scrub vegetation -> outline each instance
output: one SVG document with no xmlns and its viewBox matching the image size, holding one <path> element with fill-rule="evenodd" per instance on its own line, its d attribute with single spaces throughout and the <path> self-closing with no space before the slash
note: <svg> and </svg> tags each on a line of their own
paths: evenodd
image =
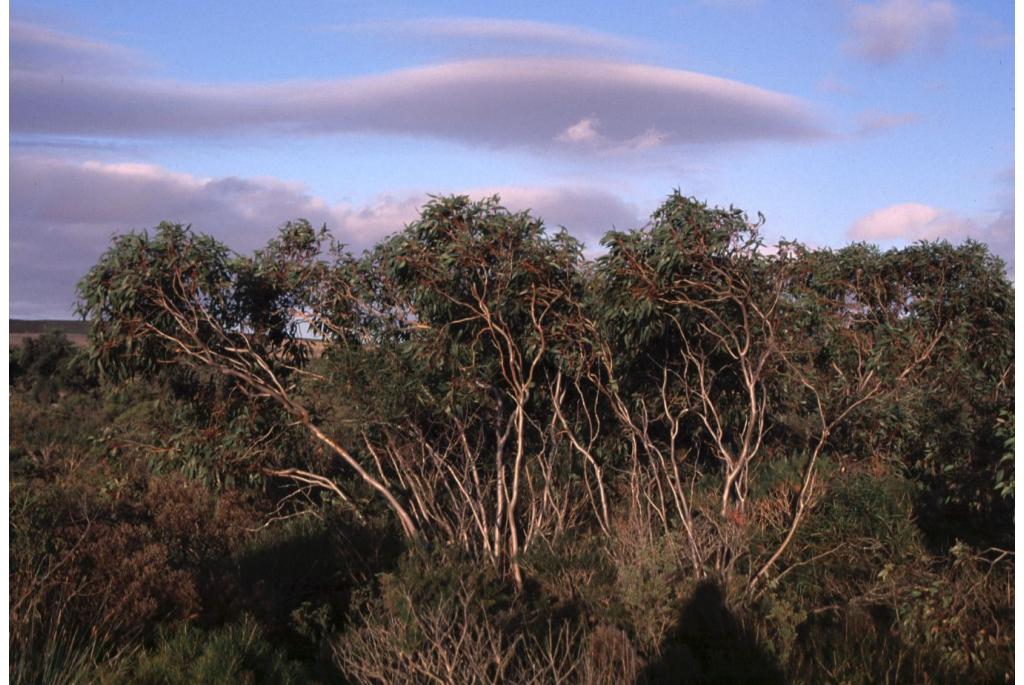
<svg viewBox="0 0 1024 685">
<path fill-rule="evenodd" d="M 418 220 L 359 256 L 302 220 L 287 224 L 264 249 L 245 256 L 181 224 L 119 236 L 79 285 L 80 314 L 90 322 L 89 345 L 80 349 L 53 332 L 11 349 L 11 506 L 10 651 L 13 682 L 207 683 L 436 683 L 1001 682 L 1013 680 L 1013 291 L 1001 263 L 981 244 L 922 243 L 886 251 L 862 243 L 831 251 L 786 241 L 767 249 L 755 224 L 741 210 L 715 208 L 675 192 L 639 230 L 607 233 L 602 256 L 588 260 L 579 242 L 527 213 L 508 213 L 496 199 L 438 198 L 424 207 Z"/>
</svg>

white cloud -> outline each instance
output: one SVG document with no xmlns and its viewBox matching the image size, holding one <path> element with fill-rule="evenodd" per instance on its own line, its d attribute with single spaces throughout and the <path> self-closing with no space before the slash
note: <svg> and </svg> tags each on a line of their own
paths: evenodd
<svg viewBox="0 0 1024 685">
<path fill-rule="evenodd" d="M 849 26 L 852 36 L 846 48 L 854 55 L 877 64 L 891 63 L 902 57 L 915 52 L 928 52 L 934 54 L 941 52 L 954 35 L 957 22 L 957 11 L 950 0 L 881 0 L 873 4 L 861 4 L 854 7 L 850 15 Z"/>
<path fill-rule="evenodd" d="M 566 144 L 571 147 L 596 150 L 605 155 L 621 155 L 648 150 L 664 145 L 670 138 L 669 134 L 651 128 L 628 139 L 615 142 L 610 140 L 599 132 L 600 123 L 596 118 L 588 117 L 581 120 L 569 127 L 556 137 L 556 141 Z"/>
<path fill-rule="evenodd" d="M 594 118 L 584 118 L 569 127 L 558 136 L 556 140 L 572 144 L 592 144 L 600 141 L 604 138 L 598 133 L 597 129 L 598 121 Z"/>
<path fill-rule="evenodd" d="M 976 31 L 976 40 L 978 44 L 986 48 L 996 50 L 1014 46 L 1014 40 L 1012 28 L 1008 30 L 1003 24 L 990 18 L 980 17 L 975 17 Z"/>
</svg>

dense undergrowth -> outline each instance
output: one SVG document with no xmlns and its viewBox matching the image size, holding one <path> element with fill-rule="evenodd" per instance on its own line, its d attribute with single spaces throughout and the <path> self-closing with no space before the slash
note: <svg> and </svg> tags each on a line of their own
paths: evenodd
<svg viewBox="0 0 1024 685">
<path fill-rule="evenodd" d="M 307 415 L 209 364 L 182 364 L 150 337 L 132 343 L 154 363 L 114 374 L 102 350 L 80 350 L 51 333 L 12 349 L 10 398 L 11 680 L 17 683 L 533 682 L 537 683 L 898 682 L 1013 682 L 1012 291 L 982 247 L 910 247 L 900 267 L 931 287 L 960 279 L 945 297 L 943 332 L 955 340 L 933 345 L 908 384 L 881 388 L 817 441 L 812 385 L 822 405 L 850 400 L 859 352 L 876 370 L 859 378 L 902 373 L 904 360 L 867 356 L 875 345 L 907 346 L 912 360 L 920 331 L 876 333 L 843 359 L 845 328 L 829 329 L 828 313 L 794 321 L 827 342 L 797 362 L 797 343 L 778 332 L 764 345 L 790 346 L 763 381 L 763 450 L 753 453 L 737 490 L 723 483 L 728 463 L 692 415 L 722 409 L 722 429 L 742 432 L 747 405 L 727 347 L 708 347 L 677 367 L 654 354 L 685 343 L 652 323 L 672 298 L 636 313 L 617 303 L 591 328 L 567 306 L 551 326 L 540 368 L 545 378 L 518 395 L 513 368 L 475 346 L 485 334 L 462 321 L 408 353 L 417 330 L 377 329 L 373 341 L 336 331 L 338 342 L 315 359 L 280 336 L 265 359 L 297 368 L 286 395 Z M 457 489 L 462 471 L 442 479 L 410 447 L 436 447 L 450 466 L 496 449 L 484 423 L 514 416 L 521 408 L 524 486 L 503 534 L 474 539 L 475 520 L 495 513 L 470 507 Z M 395 493 L 416 534 L 374 487 L 308 431 L 310 425 L 342 442 Z M 419 325 L 458 317 L 430 293 L 456 292 L 420 273 L 414 298 Z M 856 246 L 843 255 L 803 254 L 818 274 L 859 259 L 857 278 L 892 257 Z M 619 234 L 610 240 L 617 288 L 630 288 L 628 265 L 643 257 L 642 235 Z M 709 400 L 691 392 L 684 376 L 709 359 L 721 370 Z M 421 245 L 389 245 L 409 260 L 441 239 L 421 223 L 398 237 Z M 574 343 L 609 332 L 616 377 Z M 655 219 L 654 234 L 684 209 L 689 222 L 702 215 L 675 195 Z M 651 470 L 676 439 L 684 478 Z M 242 272 L 246 293 L 269 287 L 265 262 Z M 382 301 L 401 302 L 403 272 L 376 290 Z M 556 250 L 533 265 L 531 252 L 509 268 L 539 269 L 567 257 Z M 268 263 L 291 265 L 295 246 L 277 244 Z M 502 310 L 516 326 L 538 325 L 527 310 Z M 925 310 L 905 312 L 880 324 L 896 328 Z M 449 270 L 478 269 L 445 252 Z M 479 221 L 511 221 L 492 206 Z M 493 284 L 504 267 L 490 254 L 488 263 Z M 290 292 L 309 292 L 284 268 Z M 707 320 L 690 319 L 693 331 L 713 330 Z M 377 254 L 375 265 L 385 270 L 394 253 Z M 283 294 L 262 292 L 260 301 L 279 303 Z M 267 341 L 249 318 L 251 341 Z M 524 355 L 537 352 L 529 340 L 518 340 Z M 661 416 L 643 402 L 662 398 Z M 267 315 L 264 332 L 284 330 Z M 687 508 L 667 506 L 673 492 Z M 95 345 L 124 343 L 99 335 Z"/>
</svg>

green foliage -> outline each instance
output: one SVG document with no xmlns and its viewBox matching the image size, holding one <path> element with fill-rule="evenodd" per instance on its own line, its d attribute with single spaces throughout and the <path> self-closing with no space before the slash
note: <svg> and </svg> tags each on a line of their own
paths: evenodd
<svg viewBox="0 0 1024 685">
<path fill-rule="evenodd" d="M 302 305 L 301 271 L 315 267 L 313 259 L 319 250 L 321 235 L 314 233 L 308 223 L 285 224 L 279 238 L 249 259 L 232 255 L 228 248 L 211 237 L 194 233 L 190 227 L 162 222 L 152 237 L 146 232 L 125 234 L 116 238 L 112 246 L 79 283 L 78 314 L 91 322 L 92 360 L 100 372 L 118 379 L 137 373 L 153 373 L 182 350 L 166 333 L 183 327 L 191 340 L 204 342 L 219 350 L 243 344 L 241 335 L 258 350 L 287 362 L 300 363 L 308 356 L 308 347 L 297 340 L 300 323 L 291 312 Z"/>
<path fill-rule="evenodd" d="M 864 414 L 849 437 L 849 444 L 884 455 L 903 466 L 918 487 L 917 505 L 922 526 L 933 545 L 950 545 L 957 536 L 981 544 L 1005 544 L 1010 533 L 1012 504 L 1001 497 L 994 487 L 996 470 L 1005 450 L 995 429 L 1001 412 L 1013 403 L 1013 290 L 1005 276 L 1004 265 L 980 244 L 969 241 L 957 248 L 946 243 L 921 243 L 902 250 L 892 250 L 845 267 L 850 278 L 865 260 L 873 270 L 861 272 L 861 279 L 871 278 L 870 294 L 890 308 L 904 301 L 900 320 L 912 318 L 927 321 L 943 332 L 914 385 Z M 895 341 L 909 350 L 913 341 Z"/>
<path fill-rule="evenodd" d="M 147 381 L 126 381 L 108 396 L 111 419 L 97 437 L 96 446 L 105 449 L 109 457 L 125 460 L 141 459 L 153 474 L 180 474 L 213 490 L 230 490 L 238 486 L 259 486 L 265 480 L 264 469 L 292 465 L 309 451 L 306 444 L 288 426 L 284 413 L 267 404 L 253 404 L 237 391 L 232 381 L 212 374 L 172 368 Z"/>
<path fill-rule="evenodd" d="M 916 543 L 914 529 L 912 525 L 911 486 L 904 479 L 882 473 L 856 471 L 837 479 L 830 485 L 827 498 L 821 505 L 821 516 L 815 518 L 802 532 L 807 541 L 821 551 L 827 545 L 846 541 L 855 545 L 859 539 L 877 541 L 885 544 L 884 554 L 897 557 Z"/>
<path fill-rule="evenodd" d="M 580 536 L 574 539 L 560 539 L 553 543 L 531 548 L 524 560 L 524 566 L 539 585 L 542 594 L 565 606 L 575 606 L 584 611 L 610 619 L 617 618 L 623 613 L 617 610 L 618 600 L 615 583 L 617 577 L 615 561 L 599 537 L 591 536 Z"/>
<path fill-rule="evenodd" d="M 620 534 L 612 550 L 616 571 L 613 589 L 625 623 L 645 653 L 652 653 L 665 637 L 676 620 L 683 602 L 697 584 L 681 572 L 682 541 L 679 535 L 665 535 L 650 537 L 633 537 Z"/>
<path fill-rule="evenodd" d="M 195 236 L 188 227 L 162 222 L 152 239 L 147 232 L 126 234 L 116 238 L 110 249 L 82 280 L 79 286 L 81 297 L 78 313 L 93 324 L 90 332 L 93 359 L 98 370 L 115 378 L 126 376 L 137 370 L 151 371 L 167 360 L 170 352 L 163 340 L 139 334 L 150 327 L 158 329 L 175 323 L 175 312 L 187 309 L 183 294 L 193 293 L 210 317 L 229 316 L 231 306 L 222 296 L 230 284 L 228 249 L 208 236 Z M 159 296 L 172 292 L 169 311 L 160 305 Z M 197 335 L 209 334 L 209 324 L 196 321 Z M 174 282 L 179 272 L 182 277 L 182 292 Z"/>
<path fill-rule="evenodd" d="M 53 402 L 61 392 L 94 388 L 97 380 L 89 371 L 85 355 L 60 331 L 48 331 L 37 337 L 27 339 L 20 345 L 11 350 L 9 362 L 11 384 L 29 389 L 34 399 L 41 402 Z"/>
<path fill-rule="evenodd" d="M 614 341 L 635 355 L 672 339 L 666 316 L 683 316 L 683 328 L 689 334 L 698 333 L 698 320 L 685 316 L 681 307 L 666 303 L 681 290 L 700 297 L 722 284 L 713 268 L 728 261 L 733 269 L 747 272 L 758 263 L 757 248 L 761 245 L 756 224 L 750 224 L 742 210 L 711 208 L 693 198 L 684 197 L 677 189 L 653 214 L 648 227 L 627 232 L 608 232 L 601 241 L 608 251 L 597 262 L 594 306 L 598 307 Z"/>
<path fill-rule="evenodd" d="M 356 623 L 339 638 L 335 646 L 335 660 L 346 675 L 359 682 L 465 682 L 482 683 L 521 682 L 525 683 L 576 682 L 594 661 L 586 657 L 586 631 L 569 618 L 556 616 L 532 605 L 489 570 L 445 554 L 420 549 L 404 557 L 395 572 L 380 576 L 380 594 L 369 598 L 358 614 Z M 599 677 L 593 682 L 610 682 Z"/>
<path fill-rule="evenodd" d="M 249 616 L 243 616 L 240 621 L 209 632 L 190 627 L 160 633 L 152 649 L 141 651 L 110 674 L 100 678 L 101 682 L 147 685 L 189 685 L 195 683 L 208 683 L 212 685 L 259 684 L 294 684 L 311 682 L 308 673 L 301 664 L 289 660 L 284 651 L 276 647 L 267 639 L 261 626 Z"/>
<path fill-rule="evenodd" d="M 9 682 L 19 685 L 74 685 L 97 680 L 97 665 L 105 650 L 103 645 L 83 631 L 76 631 L 60 624 L 58 619 L 50 623 L 47 630 L 41 630 L 43 638 L 11 651 L 10 656 Z M 120 659 L 120 655 L 106 655 L 106 663 L 115 663 Z"/>
</svg>

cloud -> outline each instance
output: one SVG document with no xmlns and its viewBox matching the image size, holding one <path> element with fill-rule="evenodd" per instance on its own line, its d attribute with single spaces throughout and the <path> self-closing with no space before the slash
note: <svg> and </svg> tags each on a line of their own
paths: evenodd
<svg viewBox="0 0 1024 685">
<path fill-rule="evenodd" d="M 368 247 L 417 218 L 421 206 L 430 199 L 425 191 L 381 196 L 366 205 L 332 204 L 311 194 L 302 184 L 269 178 L 204 178 L 147 164 L 78 161 L 21 154 L 11 159 L 10 216 L 10 303 L 12 317 L 69 316 L 76 283 L 105 250 L 113 234 L 151 228 L 163 220 L 191 223 L 197 230 L 210 234 L 242 253 L 264 244 L 284 221 L 304 217 L 316 225 L 326 223 L 334 235 L 356 251 Z M 553 227 L 561 225 L 592 246 L 608 229 L 632 227 L 640 223 L 637 209 L 610 192 L 581 184 L 542 188 L 523 186 L 433 190 L 461 192 L 477 198 L 498 193 L 510 211 L 529 210 Z"/>
<path fill-rule="evenodd" d="M 599 248 L 599 241 L 604 234 L 613 229 L 622 230 L 636 228 L 645 223 L 644 215 L 637 206 L 606 190 L 584 185 L 563 185 L 549 188 L 522 186 L 511 186 L 470 189 L 462 192 L 473 197 L 480 197 L 499 194 L 503 205 L 513 211 L 530 211 L 532 215 L 543 219 L 549 230 L 562 226 L 580 240 L 592 251 Z"/>
<path fill-rule="evenodd" d="M 248 135 L 309 136 L 353 133 L 431 137 L 497 148 L 526 148 L 541 151 L 597 151 L 643 149 L 657 145 L 704 144 L 775 140 L 795 141 L 819 139 L 826 134 L 811 108 L 801 100 L 746 84 L 687 71 L 629 63 L 577 58 L 531 58 L 466 60 L 354 78 L 315 81 L 212 85 L 133 77 L 86 74 L 64 79 L 47 70 L 16 70 L 10 78 L 10 125 L 12 133 L 123 139 L 155 137 L 236 137 Z M 572 141 L 551 145 L 564 133 L 587 119 L 601 123 L 596 145 L 582 147 Z"/>
<path fill-rule="evenodd" d="M 916 113 L 898 113 L 875 111 L 868 111 L 861 114 L 858 118 L 858 127 L 855 133 L 860 136 L 865 136 L 916 123 L 921 119 Z"/>
<path fill-rule="evenodd" d="M 939 225 L 934 223 L 943 215 L 942 211 L 931 206 L 914 203 L 907 203 L 891 206 L 875 211 L 857 220 L 848 231 L 849 237 L 860 240 L 876 240 L 899 239 L 916 240 L 934 236 Z"/>
<path fill-rule="evenodd" d="M 9 32 L 11 72 L 26 71 L 59 75 L 64 74 L 70 75 L 87 73 L 100 74 L 122 74 L 139 69 L 146 64 L 145 60 L 133 51 L 115 44 L 90 40 L 34 24 L 11 19 Z"/>
<path fill-rule="evenodd" d="M 581 120 L 574 124 L 558 135 L 556 139 L 562 142 L 573 144 L 592 144 L 603 140 L 603 136 L 597 132 L 598 121 L 594 118 L 588 117 Z"/>
<path fill-rule="evenodd" d="M 105 239 L 112 232 L 151 227 L 163 219 L 199 222 L 235 240 L 243 240 L 247 249 L 262 242 L 264 236 L 250 236 L 253 226 L 269 228 L 290 218 L 305 217 L 317 222 L 334 220 L 334 210 L 324 202 L 307 194 L 302 185 L 271 179 L 245 179 L 234 177 L 207 179 L 170 171 L 154 165 L 131 163 L 82 162 L 39 157 L 15 157 L 11 164 L 11 197 L 12 241 L 25 237 L 27 224 L 38 230 L 69 230 L 82 239 Z"/>
<path fill-rule="evenodd" d="M 669 139 L 667 134 L 652 128 L 626 140 L 618 141 L 611 141 L 599 131 L 600 122 L 595 118 L 587 117 L 569 127 L 555 138 L 556 142 L 565 143 L 574 149 L 598 150 L 602 153 L 614 155 L 642 151 L 662 146 Z"/>
<path fill-rule="evenodd" d="M 954 34 L 957 22 L 957 12 L 950 0 L 881 0 L 873 4 L 861 4 L 854 7 L 850 15 L 849 26 L 852 35 L 847 47 L 849 52 L 867 61 L 877 64 L 891 63 L 914 52 L 928 52 L 935 54 L 943 50 Z"/>
<path fill-rule="evenodd" d="M 908 203 L 889 206 L 870 213 L 857 220 L 847 232 L 848 237 L 856 240 L 879 241 L 895 240 L 908 242 L 922 240 L 947 240 L 951 242 L 959 242 L 969 238 L 986 243 L 992 252 L 1004 260 L 1012 277 L 1014 266 L 1014 220 L 1015 212 L 1012 203 L 991 215 L 980 217 L 966 217 L 951 211 L 916 203 Z"/>
<path fill-rule="evenodd" d="M 338 223 L 336 210 L 305 192 L 301 185 L 269 179 L 203 178 L 172 172 L 152 165 L 82 162 L 30 156 L 12 157 L 10 171 L 10 302 L 12 316 L 69 316 L 75 284 L 104 251 L 114 233 L 153 227 L 163 219 L 194 224 L 198 229 L 212 233 L 239 249 L 248 250 L 265 242 L 276 226 L 291 218 L 305 217 L 312 221 Z"/>
<path fill-rule="evenodd" d="M 382 33 L 392 36 L 411 36 L 434 39 L 481 42 L 509 45 L 517 44 L 533 47 L 548 46 L 565 49 L 594 49 L 617 51 L 639 47 L 638 41 L 603 32 L 570 25 L 526 20 L 461 17 L 449 17 L 367 22 L 340 25 L 334 28 L 348 32 L 365 32 Z"/>
</svg>

